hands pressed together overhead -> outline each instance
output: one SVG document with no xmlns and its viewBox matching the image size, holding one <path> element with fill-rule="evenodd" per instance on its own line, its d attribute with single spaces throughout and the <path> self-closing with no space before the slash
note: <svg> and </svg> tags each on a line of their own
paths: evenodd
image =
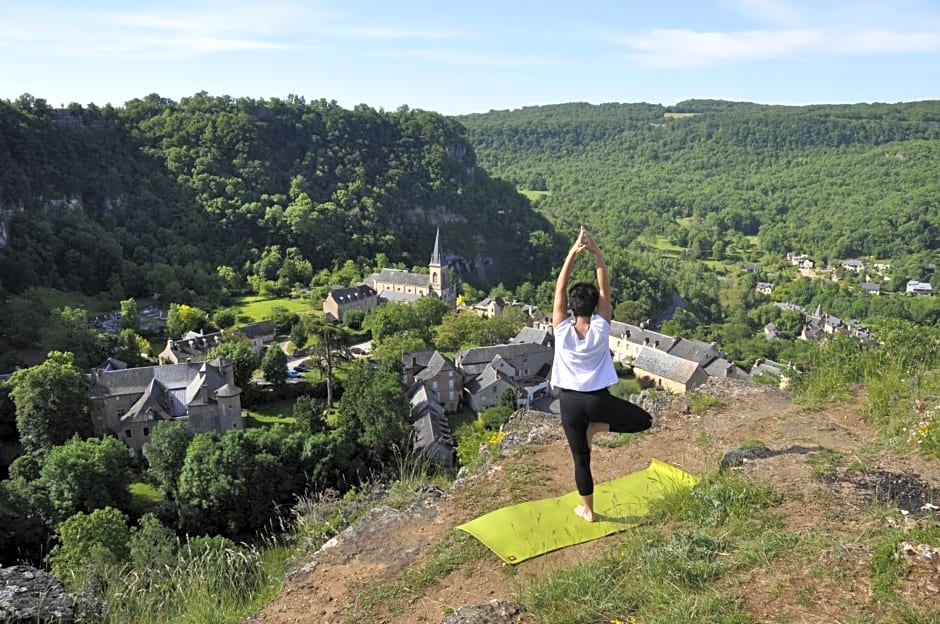
<svg viewBox="0 0 940 624">
<path fill-rule="evenodd" d="M 573 257 L 586 250 L 596 257 L 601 254 L 599 247 L 590 232 L 583 226 L 581 226 L 578 237 L 572 247 L 570 252 Z"/>
</svg>

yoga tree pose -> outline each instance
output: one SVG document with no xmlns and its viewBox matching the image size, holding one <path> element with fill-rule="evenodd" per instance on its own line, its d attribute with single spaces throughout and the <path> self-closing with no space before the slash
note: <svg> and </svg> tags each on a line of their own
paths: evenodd
<svg viewBox="0 0 940 624">
<path fill-rule="evenodd" d="M 635 404 L 612 395 L 607 388 L 618 382 L 609 347 L 610 324 L 612 312 L 607 269 L 603 254 L 591 234 L 582 225 L 577 239 L 568 253 L 558 277 L 555 290 L 552 317 L 555 345 L 551 384 L 560 390 L 561 420 L 574 462 L 575 481 L 582 501 L 573 512 L 586 521 L 593 522 L 595 518 L 593 501 L 594 483 L 590 465 L 591 443 L 593 435 L 599 432 L 636 432 L 648 429 L 652 422 L 651 415 Z M 581 282 L 567 287 L 576 256 L 586 251 L 595 258 L 597 285 Z"/>
</svg>

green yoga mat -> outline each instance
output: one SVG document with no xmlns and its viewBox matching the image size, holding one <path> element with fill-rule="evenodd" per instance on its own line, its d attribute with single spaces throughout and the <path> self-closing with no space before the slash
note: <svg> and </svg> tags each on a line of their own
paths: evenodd
<svg viewBox="0 0 940 624">
<path fill-rule="evenodd" d="M 507 563 L 514 564 L 560 548 L 593 540 L 635 526 L 648 511 L 649 502 L 677 489 L 693 487 L 697 481 L 695 477 L 669 464 L 653 459 L 647 468 L 624 476 L 615 480 L 596 485 L 594 494 L 595 522 L 587 523 L 572 512 L 581 500 L 576 490 L 562 496 L 521 503 L 499 509 L 457 527 L 475 537 Z"/>
</svg>

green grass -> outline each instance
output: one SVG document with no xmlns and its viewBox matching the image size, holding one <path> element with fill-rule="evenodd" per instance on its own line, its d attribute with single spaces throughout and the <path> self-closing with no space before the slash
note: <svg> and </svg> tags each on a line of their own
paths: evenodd
<svg viewBox="0 0 940 624">
<path fill-rule="evenodd" d="M 155 504 L 162 501 L 163 497 L 160 491 L 152 485 L 142 482 L 134 482 L 129 486 L 129 490 L 132 496 L 144 503 Z"/>
<path fill-rule="evenodd" d="M 271 312 L 273 308 L 278 307 L 284 308 L 291 312 L 303 312 L 317 309 L 309 300 L 288 298 L 265 298 L 257 296 L 248 296 L 237 299 L 238 317 L 249 317 L 254 321 L 258 321 L 271 318 Z"/>
<path fill-rule="evenodd" d="M 261 405 L 258 405 L 245 409 L 246 418 L 248 427 L 254 427 L 263 426 L 281 423 L 286 424 L 292 424 L 297 422 L 293 415 L 294 400 L 281 400 Z"/>
<path fill-rule="evenodd" d="M 522 194 L 528 198 L 532 203 L 544 197 L 552 195 L 550 191 L 538 191 L 534 190 L 520 189 L 518 192 Z"/>
<path fill-rule="evenodd" d="M 284 547 L 272 546 L 265 549 L 234 547 L 191 555 L 183 547 L 174 563 L 163 568 L 148 569 L 128 568 L 117 573 L 111 582 L 104 598 L 108 608 L 109 621 L 148 624 L 201 623 L 210 624 L 239 623 L 273 599 L 280 590 L 289 551 Z"/>
</svg>

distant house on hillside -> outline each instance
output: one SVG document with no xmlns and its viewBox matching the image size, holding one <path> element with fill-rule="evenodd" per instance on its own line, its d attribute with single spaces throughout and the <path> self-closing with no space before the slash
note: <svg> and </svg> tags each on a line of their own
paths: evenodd
<svg viewBox="0 0 940 624">
<path fill-rule="evenodd" d="M 856 259 L 850 259 L 842 262 L 841 267 L 847 270 L 850 270 L 854 272 L 859 273 L 863 271 L 867 268 L 865 263 L 863 261 Z"/>
<path fill-rule="evenodd" d="M 148 442 L 156 423 L 165 420 L 185 422 L 194 433 L 223 432 L 233 429 L 245 429 L 241 409 L 241 389 L 234 385 L 233 363 L 228 359 L 219 358 L 211 362 L 196 362 L 171 365 L 118 369 L 91 369 L 89 397 L 94 428 L 96 435 L 113 434 L 128 446 L 131 457 L 137 459 L 141 457 L 144 445 Z"/>
<path fill-rule="evenodd" d="M 881 284 L 876 283 L 866 282 L 861 285 L 862 290 L 865 294 L 870 295 L 876 296 L 880 295 L 881 288 Z"/>
<path fill-rule="evenodd" d="M 498 296 L 496 297 L 488 297 L 476 304 L 474 304 L 472 308 L 475 313 L 482 318 L 492 318 L 501 313 L 508 304 L 503 298 Z"/>
<path fill-rule="evenodd" d="M 932 285 L 928 282 L 922 282 L 915 280 L 907 281 L 905 293 L 910 294 L 924 296 L 928 296 L 932 295 Z"/>
<path fill-rule="evenodd" d="M 775 287 L 774 283 L 766 282 L 757 282 L 755 289 L 758 293 L 766 295 L 771 295 Z"/>
</svg>

